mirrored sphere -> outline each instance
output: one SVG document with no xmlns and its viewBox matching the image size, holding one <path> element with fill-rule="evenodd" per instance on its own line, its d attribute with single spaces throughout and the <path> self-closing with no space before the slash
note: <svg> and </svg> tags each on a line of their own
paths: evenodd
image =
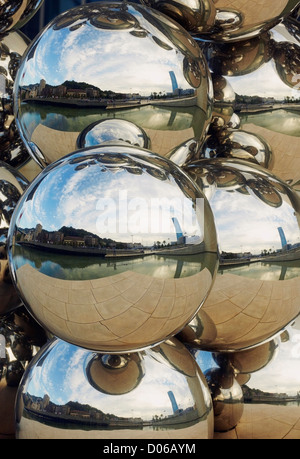
<svg viewBox="0 0 300 459">
<path fill-rule="evenodd" d="M 7 247 L 7 240 L 8 232 L 13 212 L 21 196 L 28 185 L 29 184 L 25 177 L 7 164 L 0 161 L 0 244 L 0 316 L 17 308 L 23 304 L 12 282 L 9 270 Z"/>
<path fill-rule="evenodd" d="M 102 145 L 75 152 L 45 168 L 27 189 L 16 210 L 10 228 L 10 265 L 16 286 L 24 302 L 41 324 L 56 336 L 74 344 L 91 349 L 110 353 L 135 350 L 156 344 L 176 333 L 191 320 L 203 303 L 211 289 L 218 264 L 216 234 L 211 210 L 203 193 L 195 186 L 193 181 L 172 162 L 149 151 L 126 145 L 110 146 Z"/>
<path fill-rule="evenodd" d="M 145 131 L 131 122 L 126 120 L 111 118 L 113 119 L 104 120 L 96 122 L 89 126 L 81 132 L 77 140 L 77 144 L 78 148 L 83 148 L 100 145 L 105 142 L 110 142 L 115 144 L 121 142 L 140 147 L 150 149 L 150 140 Z"/>
<path fill-rule="evenodd" d="M 243 413 L 235 428 L 229 432 L 220 432 L 213 437 L 219 439 L 299 439 L 300 406 L 299 391 L 300 370 L 299 365 L 300 322 L 299 317 L 277 338 L 250 350 L 230 353 L 212 353 L 194 349 L 190 350 L 204 374 L 208 371 L 222 372 L 225 378 L 226 372 L 234 370 L 236 380 L 241 386 L 243 393 Z"/>
<path fill-rule="evenodd" d="M 299 72 L 300 52 L 300 29 L 299 22 L 290 17 L 267 32 L 253 38 L 232 43 L 222 43 L 197 41 L 204 53 L 210 69 L 214 74 L 224 78 L 231 86 L 236 96 L 233 107 L 234 113 L 240 117 L 240 129 L 263 139 L 270 147 L 273 154 L 273 160 L 271 164 L 265 166 L 283 180 L 296 185 L 300 178 L 299 172 L 300 170 L 298 150 L 300 133 L 300 110 Z"/>
<path fill-rule="evenodd" d="M 262 166 L 268 169 L 272 167 L 273 157 L 271 147 L 263 138 L 256 134 L 239 129 L 238 130 L 210 126 L 212 133 L 204 143 L 200 157 L 207 158 L 235 158 L 245 160 Z"/>
<path fill-rule="evenodd" d="M 161 439 L 166 438 L 187 439 L 211 439 L 213 435 L 213 417 L 211 396 L 206 381 L 195 360 L 186 349 L 175 338 L 152 350 L 126 355 L 101 355 L 72 345 L 60 340 L 54 339 L 45 346 L 32 362 L 25 375 L 19 388 L 16 409 L 17 439 Z M 106 388 L 112 380 L 114 388 L 112 393 Z M 96 364 L 97 370 L 92 368 Z"/>
<path fill-rule="evenodd" d="M 36 323 L 23 306 L 16 311 L 12 312 L 0 317 L 0 438 L 14 438 L 15 432 L 15 427 L 14 423 L 15 415 L 15 403 L 17 390 L 21 379 L 29 363 L 39 350 L 47 341 L 46 335 L 43 329 Z"/>
<path fill-rule="evenodd" d="M 92 4 L 80 6 L 67 11 L 56 17 L 30 45 L 24 57 L 15 85 L 15 115 L 21 136 L 31 156 L 43 167 L 76 150 L 76 144 L 79 134 L 94 123 L 115 118 L 131 122 L 146 133 L 151 143 L 151 150 L 163 155 L 186 140 L 194 137 L 203 141 L 211 118 L 212 89 L 210 72 L 202 52 L 197 44 L 181 26 L 165 15 L 143 5 L 118 2 L 114 3 L 96 2 Z"/>
<path fill-rule="evenodd" d="M 19 168 L 28 161 L 30 157 L 21 139 L 18 131 L 16 127 L 13 109 L 13 87 L 15 78 L 22 56 L 30 42 L 28 38 L 20 32 L 10 32 L 2 37 L 0 35 L 0 51 L 1 55 L 0 70 L 0 160 L 8 163 L 13 167 Z"/>
<path fill-rule="evenodd" d="M 33 16 L 38 10 L 42 4 L 44 0 L 1 0 L 0 9 L 0 34 L 1 34 L 13 29 L 19 29 L 25 25 Z"/>
<path fill-rule="evenodd" d="M 199 0 L 195 1 L 189 0 L 141 0 L 146 4 L 173 18 L 194 36 L 202 37 L 203 39 L 222 42 L 241 40 L 256 36 L 273 27 L 290 14 L 298 5 L 298 0 L 284 0 L 276 1 L 276 5 L 272 0 L 264 0 L 262 3 L 255 0 L 245 2 L 242 0 Z"/>
<path fill-rule="evenodd" d="M 199 320 L 190 324 L 191 331 L 182 331 L 182 339 L 189 342 L 191 340 L 206 349 L 227 350 L 240 350 L 258 345 L 270 339 L 283 330 L 300 312 L 299 288 L 300 268 L 299 194 L 287 184 L 279 179 L 264 168 L 241 160 L 227 159 L 198 160 L 184 168 L 207 196 L 212 209 L 215 221 L 220 251 L 220 267 L 210 295 L 199 313 Z M 211 339 L 204 332 L 207 321 L 209 330 L 213 331 Z M 200 315 L 203 310 L 208 316 Z M 210 323 L 215 324 L 215 330 Z M 202 333 L 205 339 L 202 343 Z"/>
</svg>

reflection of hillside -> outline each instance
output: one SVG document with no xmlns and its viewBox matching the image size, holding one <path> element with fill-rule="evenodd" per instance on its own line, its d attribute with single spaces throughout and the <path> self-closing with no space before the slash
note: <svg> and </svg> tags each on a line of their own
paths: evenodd
<svg viewBox="0 0 300 459">
<path fill-rule="evenodd" d="M 155 416 L 151 419 L 147 420 L 140 417 L 121 417 L 104 412 L 87 404 L 83 405 L 77 402 L 70 401 L 64 405 L 59 405 L 51 402 L 48 396 L 38 397 L 31 395 L 28 393 L 23 396 L 23 400 L 26 414 L 29 418 L 38 420 L 41 415 L 46 422 L 50 424 L 65 423 L 74 424 L 74 428 L 78 428 L 79 424 L 87 427 L 97 426 L 108 429 L 117 429 L 130 428 L 134 429 L 152 426 L 154 430 L 172 425 L 176 428 L 176 424 L 180 428 L 184 424 L 192 425 L 199 422 L 199 413 L 195 406 L 192 406 L 167 416 Z"/>
</svg>

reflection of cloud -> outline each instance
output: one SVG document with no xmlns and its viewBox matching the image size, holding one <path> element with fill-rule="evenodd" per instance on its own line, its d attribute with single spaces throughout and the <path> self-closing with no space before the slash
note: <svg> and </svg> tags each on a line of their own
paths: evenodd
<svg viewBox="0 0 300 459">
<path fill-rule="evenodd" d="M 276 70 L 274 62 L 270 61 L 255 71 L 244 76 L 238 76 L 226 77 L 236 93 L 240 95 L 270 97 L 274 97 L 275 99 L 295 96 L 295 90 L 286 85 L 280 78 Z"/>
<path fill-rule="evenodd" d="M 220 250 L 227 251 L 240 252 L 242 247 L 242 251 L 249 251 L 255 254 L 262 250 L 277 249 L 281 249 L 281 244 L 277 227 L 283 226 L 288 242 L 292 243 L 297 241 L 297 234 L 295 234 L 295 230 L 298 226 L 294 213 L 294 209 L 284 201 L 281 207 L 275 209 L 256 198 L 252 196 L 239 194 L 238 192 L 228 193 L 221 190 L 217 190 L 211 202 L 216 224 L 220 245 Z"/>
</svg>

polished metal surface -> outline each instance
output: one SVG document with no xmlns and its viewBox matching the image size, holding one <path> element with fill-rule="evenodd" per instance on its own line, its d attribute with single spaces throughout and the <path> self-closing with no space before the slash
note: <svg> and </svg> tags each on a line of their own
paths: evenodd
<svg viewBox="0 0 300 459">
<path fill-rule="evenodd" d="M 232 159 L 212 159 L 195 161 L 186 167 L 186 171 L 207 196 L 214 216 L 220 252 L 220 267 L 210 295 L 198 315 L 180 335 L 185 342 L 191 342 L 205 349 L 230 351 L 241 350 L 261 344 L 276 335 L 292 322 L 300 312 L 299 290 L 300 286 L 300 245 L 299 216 L 300 202 L 299 194 L 291 187 L 264 168 L 242 160 Z"/>
<path fill-rule="evenodd" d="M 7 250 L 7 240 L 8 232 L 13 212 L 21 196 L 29 183 L 21 174 L 4 162 L 0 162 L 0 317 L 8 312 L 17 308 L 23 304 L 12 282 L 9 270 Z"/>
<path fill-rule="evenodd" d="M 292 13 L 299 3 L 298 0 L 280 0 L 275 2 L 271 0 L 264 0 L 264 2 L 257 0 L 252 0 L 245 2 L 242 0 L 198 0 L 194 1 L 190 0 L 141 0 L 146 4 L 171 17 L 184 27 L 193 36 L 197 36 L 206 40 L 224 42 L 242 40 L 256 36 L 268 30 L 273 27 L 286 17 Z"/>
<path fill-rule="evenodd" d="M 212 134 L 207 139 L 202 148 L 200 158 L 235 158 L 245 160 L 269 169 L 272 165 L 273 157 L 271 146 L 259 135 L 239 129 L 236 130 L 217 127 L 213 127 L 213 124 L 211 127 Z"/>
<path fill-rule="evenodd" d="M 6 162 L 12 166 L 18 168 L 25 164 L 30 158 L 30 157 L 21 139 L 18 131 L 16 127 L 13 109 L 13 86 L 16 75 L 22 56 L 30 42 L 28 38 L 19 31 L 6 33 L 6 35 L 0 38 L 0 51 L 1 55 L 0 68 L 0 160 Z"/>
<path fill-rule="evenodd" d="M 193 318 L 211 290 L 218 264 L 216 233 L 211 210 L 205 196 L 189 177 L 172 162 L 147 150 L 123 144 L 115 146 L 103 145 L 78 151 L 46 167 L 30 185 L 19 202 L 10 226 L 9 245 L 10 266 L 15 284 L 24 302 L 39 322 L 55 336 L 82 347 L 102 352 L 117 353 L 138 350 L 157 344 L 180 330 Z"/>
<path fill-rule="evenodd" d="M 144 130 L 137 126 L 132 122 L 120 119 L 112 118 L 113 119 L 104 120 L 94 123 L 81 132 L 77 140 L 77 144 L 78 148 L 83 148 L 100 145 L 100 144 L 109 142 L 113 144 L 124 142 L 134 146 L 138 146 L 142 148 L 151 149 L 150 140 Z"/>
<path fill-rule="evenodd" d="M 16 410 L 17 439 L 115 439 L 159 439 L 170 438 L 199 439 L 211 439 L 213 435 L 213 416 L 211 396 L 206 381 L 195 360 L 183 345 L 175 339 L 170 340 L 151 350 L 125 355 L 102 355 L 80 348 L 57 339 L 52 339 L 40 352 L 31 363 L 19 387 Z M 110 381 L 113 381 L 112 392 L 108 388 Z"/>
<path fill-rule="evenodd" d="M 38 10 L 42 4 L 44 0 L 1 0 L 0 7 L 0 34 L 3 34 L 8 31 L 14 29 L 14 30 L 19 29 L 25 25 L 33 16 Z"/>
<path fill-rule="evenodd" d="M 218 77 L 225 80 L 235 94 L 235 101 L 231 108 L 240 119 L 238 128 L 260 138 L 270 146 L 273 158 L 270 164 L 262 164 L 283 180 L 296 185 L 300 178 L 299 173 L 300 168 L 298 150 L 300 133 L 299 124 L 300 120 L 299 103 L 300 99 L 299 82 L 299 57 L 300 43 L 299 22 L 290 16 L 267 32 L 253 38 L 232 43 L 222 43 L 197 41 L 203 51 L 214 79 Z M 229 128 L 227 119 L 213 117 L 210 130 L 219 128 L 221 134 Z M 215 135 L 210 141 L 220 143 Z M 214 104 L 217 102 L 215 94 Z M 235 125 L 230 127 L 236 129 Z"/>
<path fill-rule="evenodd" d="M 31 156 L 43 167 L 76 150 L 78 136 L 93 123 L 114 118 L 132 122 L 149 136 L 152 151 L 163 155 L 190 138 L 195 138 L 199 141 L 203 141 L 211 119 L 212 91 L 211 78 L 202 51 L 185 29 L 168 17 L 151 8 L 138 4 L 123 2 L 108 3 L 104 2 L 94 2 L 64 12 L 47 25 L 39 37 L 32 42 L 25 55 L 15 83 L 15 115 L 21 136 Z"/>
<path fill-rule="evenodd" d="M 297 439 L 299 435 L 300 407 L 299 386 L 300 368 L 299 370 L 300 315 L 282 334 L 264 344 L 252 349 L 230 353 L 218 353 L 190 348 L 191 353 L 209 382 L 212 374 L 218 374 L 219 378 L 212 390 L 212 396 L 218 385 L 222 387 L 226 381 L 234 376 L 235 382 L 242 388 L 243 398 L 237 402 L 243 406 L 239 419 L 235 418 L 235 411 L 234 398 L 228 401 L 226 422 L 232 423 L 231 435 L 227 437 L 221 429 L 219 435 L 214 437 L 218 439 L 229 438 L 248 439 Z M 215 427 L 223 413 L 216 411 L 214 402 Z M 228 411 L 231 403 L 232 412 Z"/>
<path fill-rule="evenodd" d="M 14 438 L 15 432 L 15 403 L 17 390 L 21 379 L 25 370 L 32 359 L 40 349 L 47 341 L 46 335 L 43 329 L 36 323 L 23 306 L 17 310 L 0 317 L 0 438 Z"/>
</svg>

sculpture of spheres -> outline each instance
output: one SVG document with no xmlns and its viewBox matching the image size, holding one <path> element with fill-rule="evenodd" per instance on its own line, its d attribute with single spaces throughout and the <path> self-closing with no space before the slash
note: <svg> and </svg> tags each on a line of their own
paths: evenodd
<svg viewBox="0 0 300 459">
<path fill-rule="evenodd" d="M 273 338 L 294 320 L 300 312 L 299 290 L 300 286 L 300 249 L 299 212 L 300 206 L 299 195 L 287 184 L 264 168 L 242 160 L 232 159 L 197 160 L 185 167 L 186 171 L 207 196 L 214 215 L 220 252 L 220 267 L 210 295 L 199 313 L 198 321 L 193 320 L 187 331 L 183 330 L 180 334 L 180 339 L 208 350 L 225 351 L 237 351 L 253 347 Z M 211 338 L 204 333 L 206 321 L 212 333 Z M 206 336 L 203 343 L 201 335 Z M 201 311 L 205 312 L 206 316 L 201 315 Z"/>
<path fill-rule="evenodd" d="M 47 338 L 44 330 L 36 323 L 23 306 L 17 310 L 0 317 L 0 417 L 0 439 L 14 438 L 15 434 L 15 403 L 17 390 L 21 379 L 27 366 L 34 356 L 46 342 Z"/>
<path fill-rule="evenodd" d="M 241 120 L 241 129 L 259 137 L 269 144 L 273 154 L 273 163 L 265 166 L 281 179 L 290 183 L 296 183 L 299 179 L 298 148 L 300 132 L 299 127 L 299 67 L 300 45 L 299 23 L 289 17 L 275 27 L 257 37 L 232 43 L 218 43 L 214 42 L 206 43 L 197 40 L 204 53 L 211 71 L 215 74 L 226 78 L 236 95 L 234 110 Z"/>
<path fill-rule="evenodd" d="M 9 270 L 7 250 L 7 238 L 10 224 L 13 212 L 21 196 L 29 184 L 25 177 L 7 164 L 3 162 L 0 162 L 0 221 L 1 224 L 0 235 L 0 316 L 14 310 L 23 304 L 12 282 Z"/>
<path fill-rule="evenodd" d="M 266 0 L 260 4 L 255 1 L 250 1 L 246 2 L 239 0 L 233 2 L 230 0 L 199 0 L 195 1 L 187 0 L 143 0 L 144 3 L 166 14 L 174 19 L 193 35 L 207 40 L 224 42 L 229 41 L 235 41 L 253 37 L 273 27 L 286 17 L 292 13 L 299 3 L 298 0 L 285 0 L 275 3 L 270 0 Z"/>
<path fill-rule="evenodd" d="M 210 292 L 218 265 L 216 233 L 211 210 L 204 195 L 187 175 L 171 161 L 147 150 L 125 144 L 112 146 L 106 144 L 77 151 L 48 166 L 32 182 L 20 200 L 10 226 L 9 243 L 9 257 L 13 280 L 22 299 L 39 323 L 56 336 L 76 345 L 101 352 L 117 353 L 130 352 L 155 345 L 178 332 L 192 319 Z"/>
<path fill-rule="evenodd" d="M 25 25 L 33 16 L 38 10 L 42 4 L 44 0 L 2 0 L 0 7 L 0 35 L 10 30 L 14 29 L 19 29 Z"/>
<path fill-rule="evenodd" d="M 30 157 L 21 139 L 15 124 L 13 109 L 13 87 L 16 74 L 22 57 L 30 42 L 25 35 L 18 31 L 13 31 L 0 38 L 1 65 L 0 68 L 0 160 L 5 161 L 13 167 L 18 168 L 25 164 L 30 158 Z"/>
<path fill-rule="evenodd" d="M 199 47 L 186 30 L 167 16 L 143 5 L 124 2 L 95 2 L 65 11 L 49 23 L 27 49 L 15 82 L 15 117 L 20 134 L 30 154 L 42 168 L 76 149 L 76 144 L 79 134 L 92 124 L 108 118 L 121 118 L 134 124 L 145 131 L 151 142 L 151 150 L 159 154 L 164 154 L 184 141 L 193 137 L 203 141 L 211 118 L 212 84 L 206 61 Z"/>
<path fill-rule="evenodd" d="M 184 346 L 175 339 L 169 340 L 152 350 L 119 355 L 98 354 L 54 338 L 35 357 L 27 369 L 18 391 L 16 407 L 16 439 L 130 439 L 162 439 L 166 438 L 187 439 L 213 439 L 213 414 L 211 397 L 206 381 L 195 360 Z M 109 387 L 109 381 L 114 381 L 112 392 Z M 97 372 L 92 366 L 97 365 Z"/>
</svg>

